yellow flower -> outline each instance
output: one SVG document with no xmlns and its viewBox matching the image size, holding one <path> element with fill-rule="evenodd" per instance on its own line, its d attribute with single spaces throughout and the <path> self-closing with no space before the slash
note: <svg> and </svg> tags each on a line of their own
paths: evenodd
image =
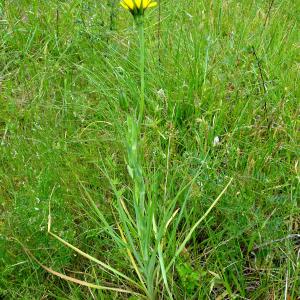
<svg viewBox="0 0 300 300">
<path fill-rule="evenodd" d="M 130 11 L 131 12 L 133 16 L 142 15 L 143 15 L 145 10 L 148 8 L 154 7 L 157 6 L 157 2 L 152 0 L 121 0 L 120 4 L 126 9 Z"/>
</svg>

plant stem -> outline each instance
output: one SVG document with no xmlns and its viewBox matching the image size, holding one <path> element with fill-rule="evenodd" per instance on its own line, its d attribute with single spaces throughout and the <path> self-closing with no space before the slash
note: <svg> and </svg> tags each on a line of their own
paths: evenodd
<svg viewBox="0 0 300 300">
<path fill-rule="evenodd" d="M 136 20 L 137 28 L 139 37 L 140 49 L 140 101 L 139 105 L 138 118 L 139 129 L 140 131 L 140 126 L 143 120 L 145 101 L 145 44 L 144 27 L 144 23 L 143 16 L 142 16 L 137 19 Z"/>
</svg>

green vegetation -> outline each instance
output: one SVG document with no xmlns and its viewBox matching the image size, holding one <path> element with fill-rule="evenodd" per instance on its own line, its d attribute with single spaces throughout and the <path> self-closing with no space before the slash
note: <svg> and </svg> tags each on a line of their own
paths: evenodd
<svg viewBox="0 0 300 300">
<path fill-rule="evenodd" d="M 0 0 L 0 299 L 285 299 L 300 299 L 300 282 L 299 95 L 299 27 L 300 5 L 299 0 L 194 0 L 160 1 L 160 6 L 147 11 L 145 18 L 145 104 L 142 122 L 136 122 L 140 98 L 139 38 L 132 17 L 115 0 Z M 52 271 L 106 288 L 97 289 L 80 285 L 53 275 Z"/>
</svg>

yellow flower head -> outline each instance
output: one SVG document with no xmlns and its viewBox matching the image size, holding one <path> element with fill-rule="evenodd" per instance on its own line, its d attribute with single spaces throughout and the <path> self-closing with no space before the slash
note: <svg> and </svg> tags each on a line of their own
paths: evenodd
<svg viewBox="0 0 300 300">
<path fill-rule="evenodd" d="M 126 9 L 130 11 L 133 16 L 139 16 L 143 15 L 145 10 L 148 8 L 154 7 L 157 6 L 157 2 L 152 0 L 121 0 L 120 4 Z"/>
</svg>

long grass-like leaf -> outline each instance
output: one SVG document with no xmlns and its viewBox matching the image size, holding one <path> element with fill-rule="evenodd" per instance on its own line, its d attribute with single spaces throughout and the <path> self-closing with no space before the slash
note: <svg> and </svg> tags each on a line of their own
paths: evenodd
<svg viewBox="0 0 300 300">
<path fill-rule="evenodd" d="M 174 256 L 169 264 L 167 268 L 167 272 L 168 271 L 175 261 L 178 256 L 182 251 L 187 243 L 190 239 L 192 235 L 195 230 L 199 225 L 207 216 L 210 212 L 215 206 L 221 198 L 226 191 L 230 185 L 233 179 L 232 177 L 225 187 L 219 195 L 207 210 L 203 216 L 196 222 L 189 232 L 184 240 L 179 247 Z"/>
<path fill-rule="evenodd" d="M 129 277 L 110 266 L 106 264 L 92 256 L 84 252 L 73 245 L 69 243 L 55 234 L 50 231 L 49 232 L 50 236 L 51 235 L 62 243 L 76 252 L 82 256 L 98 264 L 103 268 L 122 278 L 126 280 L 130 283 L 134 285 L 139 288 L 141 288 L 142 287 L 130 278 Z"/>
<path fill-rule="evenodd" d="M 142 276 L 135 261 L 129 248 L 130 247 L 127 247 L 127 251 L 128 255 L 133 267 L 134 268 L 141 283 L 144 288 L 144 289 L 147 294 L 147 289 L 146 287 Z M 118 228 L 119 230 L 121 235 L 124 242 L 127 243 L 127 241 L 121 227 L 118 224 Z"/>
<path fill-rule="evenodd" d="M 144 298 L 146 298 L 145 296 L 139 293 L 130 290 L 122 289 L 123 288 L 104 286 L 95 284 L 85 281 L 77 279 L 73 277 L 71 277 L 56 271 L 42 264 L 22 243 L 18 241 L 21 245 L 25 252 L 41 267 L 48 272 L 60 278 L 77 284 L 91 288 L 110 291 L 131 294 Z"/>
<path fill-rule="evenodd" d="M 69 243 L 51 231 L 51 212 L 50 203 L 49 201 L 49 206 L 48 225 L 48 233 L 59 241 L 63 244 L 70 248 L 82 256 L 96 263 L 101 266 L 104 270 L 107 270 L 120 277 L 126 280 L 130 283 L 141 289 L 141 286 L 133 280 L 124 274 L 105 263 L 86 253 L 81 250 L 73 245 Z"/>
</svg>

